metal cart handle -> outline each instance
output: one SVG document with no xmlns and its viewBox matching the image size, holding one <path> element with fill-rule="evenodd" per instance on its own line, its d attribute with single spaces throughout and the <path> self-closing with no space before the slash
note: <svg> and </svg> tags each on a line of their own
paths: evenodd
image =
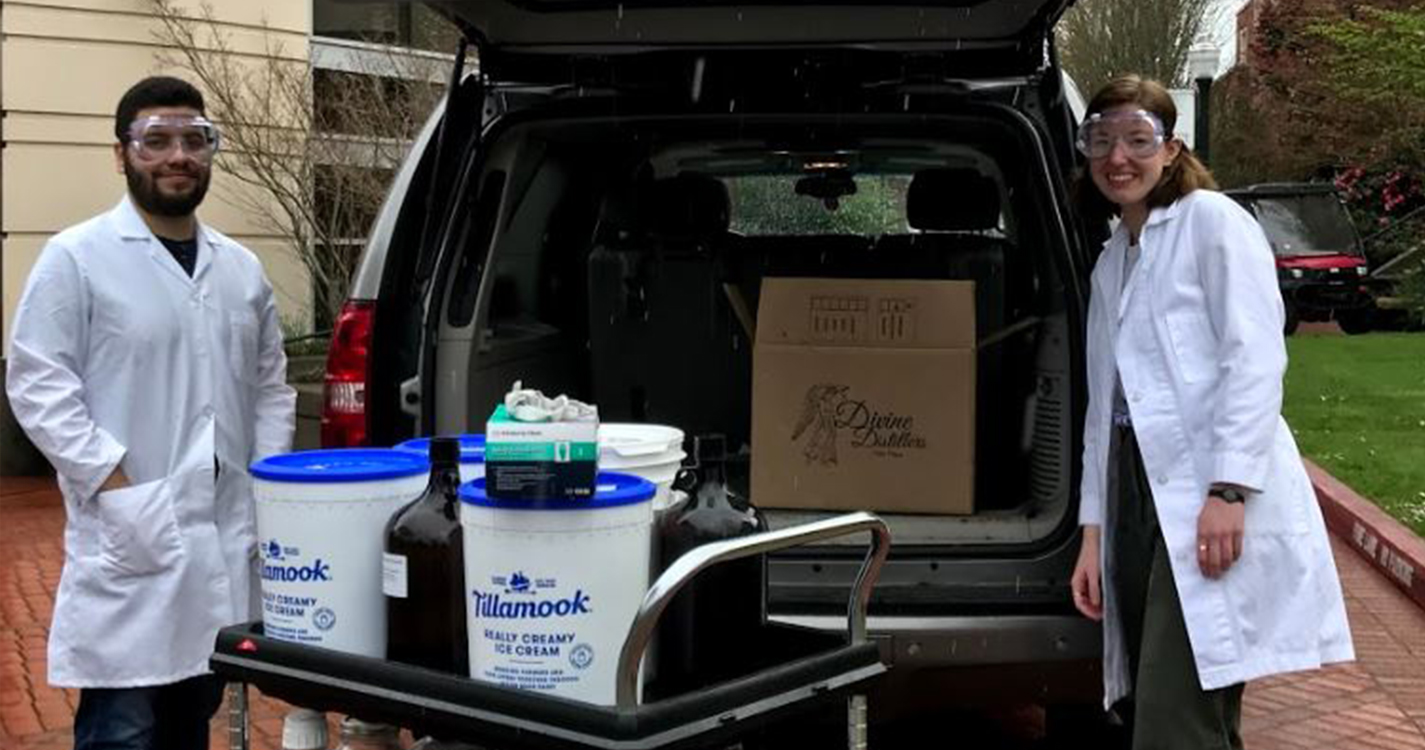
<svg viewBox="0 0 1425 750">
<path fill-rule="evenodd" d="M 867 640 L 866 613 L 871 591 L 889 554 L 890 533 L 886 524 L 877 516 L 866 512 L 856 512 L 780 530 L 756 534 L 702 545 L 681 556 L 660 575 L 647 592 L 621 649 L 617 674 L 616 705 L 620 709 L 636 707 L 638 700 L 638 681 L 640 664 L 659 619 L 670 601 L 694 576 L 713 565 L 759 554 L 841 537 L 860 532 L 871 532 L 871 545 L 859 571 L 848 606 L 848 638 L 852 645 Z"/>
</svg>

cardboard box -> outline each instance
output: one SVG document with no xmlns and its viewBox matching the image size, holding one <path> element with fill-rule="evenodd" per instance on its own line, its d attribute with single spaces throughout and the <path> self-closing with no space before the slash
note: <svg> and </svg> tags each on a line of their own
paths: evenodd
<svg viewBox="0 0 1425 750">
<path fill-rule="evenodd" d="M 759 507 L 840 510 L 874 510 L 930 514 L 967 514 L 973 512 L 976 355 L 973 282 L 961 281 L 766 278 L 762 284 L 754 349 L 752 502 Z"/>
<path fill-rule="evenodd" d="M 598 421 L 540 422 L 515 421 L 507 412 L 505 406 L 499 405 L 486 425 L 485 477 L 487 495 L 491 498 L 510 500 L 546 500 L 587 499 L 594 496 L 598 454 Z"/>
</svg>

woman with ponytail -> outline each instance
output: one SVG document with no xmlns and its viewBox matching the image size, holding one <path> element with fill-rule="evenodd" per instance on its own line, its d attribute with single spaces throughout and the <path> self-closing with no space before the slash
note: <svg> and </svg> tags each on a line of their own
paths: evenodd
<svg viewBox="0 0 1425 750">
<path fill-rule="evenodd" d="M 1079 208 L 1091 222 L 1117 216 L 1120 221 L 1094 267 L 1087 339 L 1088 408 L 1085 421 L 1080 514 L 1083 542 L 1072 582 L 1075 605 L 1084 615 L 1104 623 L 1105 704 L 1130 718 L 1134 748 L 1240 748 L 1240 704 L 1247 680 L 1354 658 L 1342 594 L 1320 510 L 1290 431 L 1281 416 L 1282 381 L 1287 363 L 1283 332 L 1283 308 L 1270 246 L 1252 217 L 1217 190 L 1210 172 L 1174 134 L 1177 112 L 1168 92 L 1156 82 L 1128 75 L 1108 83 L 1091 101 L 1076 144 L 1089 161 L 1076 186 Z"/>
</svg>

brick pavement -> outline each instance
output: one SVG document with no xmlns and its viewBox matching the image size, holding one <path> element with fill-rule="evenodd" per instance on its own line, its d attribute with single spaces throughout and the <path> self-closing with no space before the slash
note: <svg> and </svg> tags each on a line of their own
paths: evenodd
<svg viewBox="0 0 1425 750">
<path fill-rule="evenodd" d="M 1318 750 L 1322 748 L 1425 750 L 1425 613 L 1341 540 L 1333 537 L 1333 546 L 1344 587 L 1358 655 L 1357 663 L 1258 681 L 1248 688 L 1244 708 L 1244 736 L 1250 750 Z M 0 480 L 0 750 L 59 750 L 70 747 L 70 729 L 77 693 L 48 687 L 45 681 L 45 640 L 62 558 L 63 511 L 51 482 L 42 479 L 4 478 Z M 278 750 L 284 704 L 253 692 L 251 733 L 253 750 Z M 222 710 L 213 724 L 213 750 L 229 747 Z"/>
<path fill-rule="evenodd" d="M 1358 661 L 1313 672 L 1279 676 L 1249 684 L 1243 708 L 1244 741 L 1250 750 L 1320 750 L 1324 748 L 1359 749 L 1425 750 L 1425 613 L 1338 537 L 1331 539 L 1342 582 Z"/>
<path fill-rule="evenodd" d="M 0 477 L 0 750 L 66 750 L 72 746 L 72 720 L 79 692 L 52 688 L 46 684 L 46 639 L 63 558 L 62 537 L 65 515 L 52 479 Z M 289 706 L 250 689 L 250 734 L 252 750 L 279 750 L 282 720 Z M 227 750 L 226 704 L 213 721 L 212 750 Z M 328 716 L 333 747 L 337 736 L 336 716 Z"/>
</svg>

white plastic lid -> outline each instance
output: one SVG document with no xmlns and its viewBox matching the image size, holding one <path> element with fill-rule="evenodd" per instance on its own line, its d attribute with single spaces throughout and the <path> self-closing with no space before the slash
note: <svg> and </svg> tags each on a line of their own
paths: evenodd
<svg viewBox="0 0 1425 750">
<path fill-rule="evenodd" d="M 681 453 L 685 433 L 676 427 L 654 424 L 630 423 L 600 423 L 598 430 L 598 438 L 601 462 L 610 459 L 626 461 L 672 453 Z"/>
</svg>

